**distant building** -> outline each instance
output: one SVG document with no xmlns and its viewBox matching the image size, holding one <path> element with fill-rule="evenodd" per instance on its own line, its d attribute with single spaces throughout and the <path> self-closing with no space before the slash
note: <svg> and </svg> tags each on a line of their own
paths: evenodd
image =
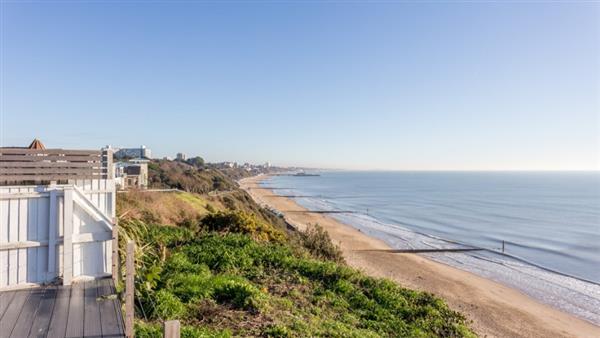
<svg viewBox="0 0 600 338">
<path fill-rule="evenodd" d="M 148 185 L 148 160 L 141 158 L 130 159 L 128 162 L 119 162 L 115 163 L 115 179 L 117 187 L 122 190 L 135 189 L 146 189 Z"/>
<path fill-rule="evenodd" d="M 138 148 L 120 148 L 114 153 L 114 157 L 118 160 L 136 158 L 140 158 L 151 159 L 151 150 L 143 145 Z"/>
<path fill-rule="evenodd" d="M 179 161 L 186 161 L 187 159 L 187 158 L 186 154 L 182 153 L 177 153 L 176 156 L 176 160 Z"/>
</svg>

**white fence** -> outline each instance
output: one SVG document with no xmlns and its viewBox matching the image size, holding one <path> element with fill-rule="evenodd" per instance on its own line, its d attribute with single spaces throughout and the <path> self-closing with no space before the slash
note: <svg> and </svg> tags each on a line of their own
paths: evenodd
<svg viewBox="0 0 600 338">
<path fill-rule="evenodd" d="M 97 277 L 111 274 L 112 252 L 112 228 L 115 215 L 115 204 L 116 194 L 114 180 L 110 179 L 71 180 L 68 184 L 51 185 L 0 186 L 0 289 L 19 287 L 50 282 L 62 277 L 64 284 L 69 284 L 75 278 Z"/>
</svg>

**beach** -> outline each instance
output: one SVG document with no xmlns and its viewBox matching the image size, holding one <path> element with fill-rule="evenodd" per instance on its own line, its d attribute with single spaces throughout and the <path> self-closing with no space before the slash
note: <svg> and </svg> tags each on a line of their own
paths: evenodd
<svg viewBox="0 0 600 338">
<path fill-rule="evenodd" d="M 286 220 L 300 230 L 306 228 L 307 224 L 319 224 L 327 230 L 334 242 L 340 246 L 349 265 L 359 269 L 372 276 L 389 278 L 408 288 L 430 292 L 444 299 L 453 309 L 461 312 L 472 322 L 471 326 L 480 336 L 499 337 L 600 337 L 600 327 L 539 302 L 517 290 L 453 267 L 413 254 L 402 254 L 377 251 L 391 249 L 384 241 L 367 236 L 363 233 L 324 214 L 306 213 L 304 208 L 291 199 L 275 195 L 271 190 L 263 188 L 258 184 L 268 176 L 258 176 L 240 180 L 240 186 L 251 194 L 257 203 L 270 207 L 284 213 Z"/>
</svg>

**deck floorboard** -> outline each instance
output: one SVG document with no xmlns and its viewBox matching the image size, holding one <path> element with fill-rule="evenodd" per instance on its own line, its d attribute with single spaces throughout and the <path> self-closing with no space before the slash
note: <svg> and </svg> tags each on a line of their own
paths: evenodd
<svg viewBox="0 0 600 338">
<path fill-rule="evenodd" d="M 24 303 L 16 323 L 11 333 L 11 336 L 16 337 L 28 337 L 30 330 L 32 326 L 33 320 L 36 316 L 39 306 L 44 296 L 46 289 L 42 288 L 31 289 L 30 295 L 26 302 Z"/>
<path fill-rule="evenodd" d="M 56 298 L 56 294 L 57 290 L 55 286 L 47 287 L 43 295 L 37 310 L 29 333 L 29 337 L 46 337 L 48 331 L 50 320 L 52 316 L 54 305 Z"/>
<path fill-rule="evenodd" d="M 3 292 L 5 293 L 0 293 L 0 321 L 4 314 L 5 312 L 8 307 L 8 305 L 12 300 L 14 298 L 15 292 Z"/>
<path fill-rule="evenodd" d="M 15 293 L 11 301 L 8 305 L 2 318 L 0 321 L 0 326 L 3 330 L 0 330 L 0 337 L 10 337 L 21 312 L 25 303 L 29 297 L 31 290 L 22 290 L 18 291 L 10 291 Z"/>
<path fill-rule="evenodd" d="M 47 337 L 50 338 L 60 338 L 66 336 L 66 331 L 69 312 L 69 308 L 71 292 L 71 288 L 67 286 L 58 286 L 57 291 L 56 298 L 52 314 L 51 320 L 49 325 Z"/>
<path fill-rule="evenodd" d="M 97 281 L 85 281 L 84 304 L 84 337 L 102 337 L 101 322 L 102 316 L 101 316 L 98 299 L 98 286 Z M 108 312 L 106 315 L 110 315 Z"/>
<path fill-rule="evenodd" d="M 124 337 L 123 321 L 120 310 L 120 303 L 115 294 L 115 289 L 111 279 L 101 279 L 76 283 L 70 286 L 44 286 L 24 290 L 4 291 L 0 292 L 0 338 L 9 337 L 49 337 L 53 338 L 70 337 Z"/>
<path fill-rule="evenodd" d="M 99 303 L 101 314 L 102 312 L 101 324 L 102 333 L 103 337 L 124 337 L 122 327 L 122 321 L 119 315 L 121 313 L 117 311 L 118 301 L 115 297 L 114 289 L 112 285 L 112 280 L 108 279 L 100 280 L 99 282 L 98 294 L 101 299 Z M 108 313 L 112 313 L 112 315 L 107 316 Z"/>
</svg>

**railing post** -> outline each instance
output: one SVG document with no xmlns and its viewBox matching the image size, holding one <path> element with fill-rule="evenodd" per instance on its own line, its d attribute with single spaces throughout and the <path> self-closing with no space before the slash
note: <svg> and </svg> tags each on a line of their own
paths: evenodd
<svg viewBox="0 0 600 338">
<path fill-rule="evenodd" d="M 63 285 L 70 285 L 73 277 L 73 244 L 72 240 L 73 230 L 73 190 L 70 186 L 64 189 L 64 226 L 63 249 Z"/>
<path fill-rule="evenodd" d="M 132 241 L 128 241 L 127 245 L 126 258 L 126 274 L 125 297 L 125 331 L 126 337 L 130 338 L 134 338 L 134 295 L 135 291 L 134 286 L 134 279 L 135 269 L 134 265 L 135 243 Z"/>
<path fill-rule="evenodd" d="M 52 184 L 49 197 L 49 211 L 48 244 L 48 279 L 54 279 L 56 276 L 56 255 L 57 249 L 56 242 L 57 244 L 58 212 L 59 204 L 57 198 L 57 192 L 56 188 Z"/>
<path fill-rule="evenodd" d="M 171 320 L 163 322 L 163 338 L 180 338 L 180 322 L 177 320 Z"/>
<path fill-rule="evenodd" d="M 111 271 L 114 284 L 117 286 L 120 280 L 119 261 L 119 256 L 118 252 L 119 248 L 118 231 L 118 219 L 115 218 L 113 222 L 112 233 L 112 269 Z"/>
</svg>

